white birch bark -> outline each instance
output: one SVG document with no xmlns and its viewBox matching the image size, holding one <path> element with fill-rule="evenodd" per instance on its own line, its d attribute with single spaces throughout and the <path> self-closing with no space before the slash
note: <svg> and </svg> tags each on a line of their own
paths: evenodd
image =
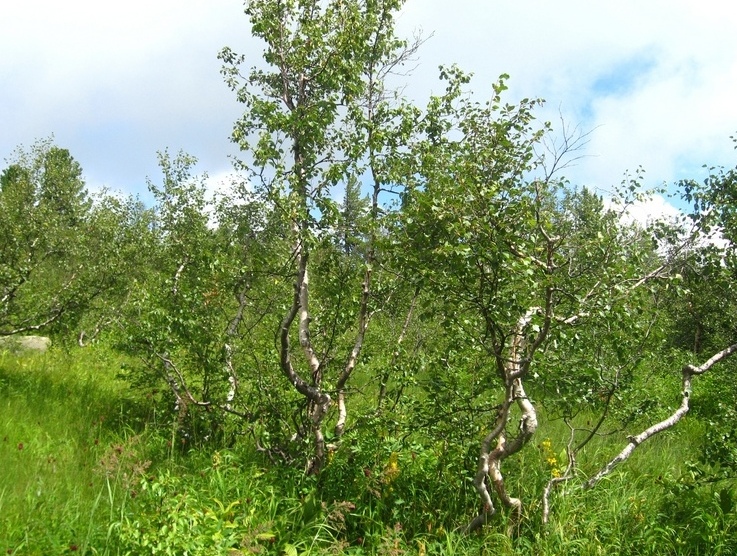
<svg viewBox="0 0 737 556">
<path fill-rule="evenodd" d="M 466 532 L 471 532 L 483 526 L 496 511 L 487 482 L 487 477 L 503 505 L 512 510 L 514 518 L 509 522 L 509 533 L 512 533 L 521 516 L 522 504 L 520 499 L 510 496 L 506 489 L 501 468 L 502 461 L 522 449 L 534 434 L 538 426 L 536 410 L 524 391 L 522 380 L 529 366 L 529 356 L 525 334 L 534 314 L 540 312 L 538 306 L 530 309 L 519 320 L 512 334 L 509 356 L 504 363 L 505 399 L 499 411 L 493 428 L 482 442 L 474 484 L 482 503 L 481 512 L 467 525 Z M 507 429 L 510 408 L 515 402 L 521 412 L 517 436 L 508 441 Z M 540 335 L 546 333 L 546 326 L 534 340 L 531 347 L 540 346 Z M 496 446 L 492 451 L 491 446 L 496 440 Z"/>
<path fill-rule="evenodd" d="M 225 370 L 228 377 L 227 380 L 229 385 L 226 400 L 225 408 L 229 411 L 233 409 L 232 405 L 236 397 L 239 385 L 238 376 L 233 363 L 233 359 L 234 351 L 232 343 L 232 339 L 237 335 L 238 329 L 243 318 L 247 302 L 246 293 L 250 289 L 250 285 L 246 284 L 238 295 L 238 300 L 239 304 L 235 315 L 229 324 L 225 332 L 226 340 L 223 347 L 224 351 L 224 356 Z"/>
<path fill-rule="evenodd" d="M 355 368 L 360 354 L 371 317 L 371 313 L 368 310 L 368 303 L 370 295 L 371 279 L 372 276 L 371 259 L 365 269 L 359 312 L 359 319 L 355 342 L 343 370 L 336 383 L 338 410 L 338 419 L 335 426 L 334 431 L 336 437 L 341 437 L 344 431 L 347 418 L 347 410 L 345 400 L 345 386 L 352 373 Z"/>
<path fill-rule="evenodd" d="M 298 314 L 299 318 L 298 334 L 300 345 L 303 351 L 315 384 L 319 385 L 321 381 L 319 376 L 320 372 L 320 362 L 313 348 L 310 338 L 310 334 L 309 325 L 310 321 L 309 304 L 309 273 L 306 259 L 301 270 L 303 276 L 299 290 L 299 310 Z"/>
<path fill-rule="evenodd" d="M 650 438 L 665 430 L 671 428 L 683 418 L 689 410 L 693 376 L 704 374 L 717 363 L 737 352 L 737 343 L 715 354 L 701 366 L 687 365 L 682 369 L 682 397 L 680 406 L 667 418 L 649 427 L 636 436 L 629 436 L 627 446 L 584 484 L 584 488 L 592 488 L 603 478 L 608 475 L 621 463 L 629 459 L 637 447 Z"/>
<path fill-rule="evenodd" d="M 298 263 L 297 281 L 294 286 L 294 294 L 291 307 L 282 321 L 280 328 L 280 364 L 282 371 L 296 390 L 308 399 L 309 407 L 309 415 L 314 443 L 314 455 L 308 459 L 306 467 L 308 473 L 314 473 L 319 471 L 324 461 L 326 453 L 325 440 L 322 430 L 323 420 L 332 401 L 330 395 L 322 390 L 320 380 L 320 363 L 312 347 L 309 331 L 309 297 L 308 256 L 303 250 L 298 228 L 296 224 L 292 227 L 296 237 L 294 256 Z M 293 366 L 291 359 L 291 343 L 289 338 L 291 327 L 299 314 L 298 333 L 299 341 L 309 366 L 313 379 L 311 383 L 302 378 Z"/>
</svg>

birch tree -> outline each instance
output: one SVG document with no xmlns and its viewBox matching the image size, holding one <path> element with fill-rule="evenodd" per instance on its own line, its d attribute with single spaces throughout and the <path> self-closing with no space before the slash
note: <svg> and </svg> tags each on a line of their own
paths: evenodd
<svg viewBox="0 0 737 556">
<path fill-rule="evenodd" d="M 688 220 L 693 227 L 691 248 L 682 252 L 676 271 L 685 276 L 683 287 L 671 299 L 671 310 L 673 321 L 671 344 L 687 352 L 691 361 L 680 369 L 680 403 L 667 417 L 647 427 L 637 434 L 628 435 L 626 445 L 585 482 L 585 488 L 592 488 L 633 455 L 637 448 L 650 439 L 673 427 L 691 411 L 694 387 L 698 378 L 728 365 L 727 360 L 737 353 L 737 336 L 733 318 L 737 304 L 734 284 L 736 263 L 737 213 L 734 206 L 737 199 L 737 169 L 726 170 L 719 167 L 702 183 L 689 180 L 679 183 L 683 197 L 693 208 Z M 734 450 L 734 446 L 727 446 L 726 437 L 717 429 L 725 424 L 730 430 L 733 425 L 731 403 L 734 398 L 733 379 L 724 377 L 721 390 L 708 392 L 703 398 L 716 400 L 717 413 L 709 421 L 706 436 L 713 432 L 718 439 L 719 451 Z M 720 382 L 712 382 L 712 388 Z M 724 462 L 708 462 L 719 465 Z"/>
<path fill-rule="evenodd" d="M 493 88 L 492 100 L 479 104 L 463 92 L 470 78 L 453 67 L 440 75 L 448 82 L 446 94 L 431 99 L 421 127 L 424 138 L 414 145 L 416 186 L 406 195 L 402 224 L 408 270 L 423 288 L 435 296 L 445 325 L 470 345 L 479 346 L 479 355 L 488 361 L 488 395 L 496 411 L 481 441 L 474 484 L 481 501 L 481 511 L 467 526 L 468 532 L 483 526 L 496 511 L 492 493 L 512 512 L 511 529 L 521 516 L 522 501 L 508 492 L 502 471 L 504 461 L 526 447 L 538 428 L 537 410 L 524 385 L 532 377 L 549 373 L 544 360 L 556 335 L 596 319 L 629 318 L 620 306 L 662 274 L 665 265 L 649 250 L 641 250 L 642 235 L 621 227 L 616 216 L 600 206 L 585 217 L 581 207 L 587 196 L 572 196 L 565 180 L 556 177 L 558 171 L 575 152 L 578 137 L 564 137 L 558 144 L 544 143 L 550 127 L 535 124 L 533 111 L 539 101 L 526 99 L 515 105 L 503 104 L 504 76 Z M 574 367 L 562 373 L 572 383 L 579 375 Z M 457 399 L 458 408 L 469 401 Z"/>
<path fill-rule="evenodd" d="M 196 159 L 183 153 L 173 156 L 163 152 L 160 156 L 161 179 L 149 180 L 149 187 L 155 199 L 149 233 L 138 237 L 137 248 L 145 254 L 142 267 L 133 277 L 126 303 L 120 307 L 122 332 L 117 339 L 121 347 L 138 358 L 141 364 L 130 368 L 129 373 L 134 383 L 147 388 L 166 392 L 164 414 L 171 418 L 173 441 L 185 447 L 211 440 L 223 440 L 228 431 L 248 433 L 264 400 L 259 394 L 260 378 L 249 359 L 259 354 L 263 335 L 252 333 L 270 309 L 277 269 L 266 261 L 280 252 L 280 222 L 273 222 L 269 209 L 247 198 L 233 196 L 221 203 L 208 197 L 205 184 L 206 176 L 194 174 Z M 248 380 L 241 380 L 244 366 L 248 366 Z"/>
<path fill-rule="evenodd" d="M 90 210 L 92 205 L 82 175 L 82 168 L 67 150 L 54 145 L 50 138 L 38 142 L 28 149 L 18 148 L 10 165 L 0 173 L 0 336 L 4 336 L 45 330 L 65 319 L 70 322 L 78 318 L 90 300 L 101 292 L 94 285 L 95 271 L 100 268 L 90 258 L 91 240 L 96 232 L 91 227 Z"/>
<path fill-rule="evenodd" d="M 243 76 L 239 69 L 247 60 L 226 47 L 221 53 L 224 77 L 244 106 L 244 115 L 235 124 L 232 138 L 247 155 L 242 164 L 250 170 L 261 196 L 278 209 L 290 225 L 293 292 L 278 329 L 279 368 L 288 382 L 306 401 L 307 431 L 298 430 L 297 436 L 311 435 L 312 453 L 307 462 L 307 472 L 318 473 L 326 458 L 325 422 L 327 414 L 337 395 L 338 415 L 335 433 L 339 438 L 346 424 L 346 386 L 360 358 L 365 335 L 375 309 L 374 298 L 376 249 L 374 245 L 381 215 L 379 193 L 394 182 L 392 158 L 412 126 L 405 123 L 413 112 L 400 104 L 393 106 L 386 84 L 387 75 L 406 61 L 416 47 L 394 37 L 393 14 L 402 6 L 403 0 L 338 0 L 323 2 L 316 0 L 254 0 L 245 3 L 253 35 L 266 44 L 262 62 Z M 340 212 L 333 197 L 335 189 L 358 180 L 371 188 L 369 212 L 363 232 L 366 238 L 360 280 L 342 280 L 327 298 L 314 297 L 318 291 L 328 292 L 327 281 L 337 279 L 336 272 L 317 274 L 316 253 L 323 239 L 352 223 L 340 224 Z M 346 344 L 347 353 L 330 381 L 327 377 L 334 366 L 336 338 L 353 337 Z M 332 312 L 340 308 L 352 323 Z M 342 299 L 354 300 L 346 307 Z"/>
</svg>

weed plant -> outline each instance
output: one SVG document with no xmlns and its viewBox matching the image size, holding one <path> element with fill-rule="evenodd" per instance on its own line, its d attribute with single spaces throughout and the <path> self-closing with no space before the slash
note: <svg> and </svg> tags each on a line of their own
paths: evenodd
<svg viewBox="0 0 737 556">
<path fill-rule="evenodd" d="M 73 551 L 87 552 L 94 546 L 103 546 L 110 536 L 109 525 L 119 511 L 121 506 L 119 467 L 112 468 L 114 458 L 122 456 L 120 447 L 127 437 L 133 436 L 140 423 L 139 406 L 128 394 L 126 385 L 115 379 L 118 359 L 107 350 L 54 351 L 41 355 L 12 356 L 7 353 L 0 354 L 0 523 L 0 551 L 9 554 L 61 554 Z"/>
</svg>

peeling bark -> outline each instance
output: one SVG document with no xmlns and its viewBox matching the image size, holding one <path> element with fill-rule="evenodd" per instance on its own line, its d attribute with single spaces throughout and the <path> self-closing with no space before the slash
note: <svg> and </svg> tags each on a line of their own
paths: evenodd
<svg viewBox="0 0 737 556">
<path fill-rule="evenodd" d="M 298 334 L 300 346 L 302 347 L 305 357 L 313 377 L 314 384 L 318 385 L 321 383 L 320 362 L 313 348 L 310 336 L 309 325 L 310 321 L 309 306 L 309 274 L 307 266 L 307 258 L 303 257 L 304 261 L 300 263 L 302 278 L 299 290 L 299 308 L 298 312 L 299 318 Z"/>
<path fill-rule="evenodd" d="M 522 380 L 528 369 L 530 355 L 525 334 L 534 314 L 541 311 L 536 307 L 529 310 L 520 318 L 512 334 L 509 358 L 504 361 L 503 368 L 505 383 L 505 399 L 498 413 L 493 428 L 482 442 L 474 485 L 481 499 L 482 507 L 481 511 L 469 524 L 466 528 L 467 533 L 473 532 L 486 524 L 496 511 L 490 493 L 487 478 L 504 506 L 511 510 L 514 516 L 509 524 L 508 533 L 512 534 L 521 517 L 522 503 L 520 499 L 510 496 L 506 488 L 501 470 L 502 461 L 521 450 L 533 436 L 538 426 L 536 410 L 526 394 L 523 385 Z M 507 426 L 510 416 L 510 408 L 515 402 L 521 412 L 516 437 L 508 438 Z M 532 342 L 531 348 L 540 345 L 541 341 L 540 335 L 546 333 L 545 327 Z M 491 446 L 496 440 L 496 446 L 492 451 Z"/>
<path fill-rule="evenodd" d="M 523 387 L 521 377 L 513 381 L 512 390 L 514 399 L 522 413 L 519 422 L 519 430 L 517 435 L 511 442 L 507 442 L 506 433 L 500 435 L 498 443 L 499 453 L 493 452 L 490 458 L 490 478 L 500 499 L 505 506 L 513 511 L 513 518 L 509 524 L 508 533 L 511 535 L 521 519 L 522 503 L 520 499 L 510 496 L 506 489 L 501 471 L 501 462 L 508 457 L 520 451 L 529 441 L 537 430 L 538 423 L 535 408 L 527 397 Z"/>
<path fill-rule="evenodd" d="M 308 473 L 318 473 L 325 459 L 325 441 L 322 429 L 322 422 L 332 401 L 330 395 L 322 391 L 318 382 L 320 365 L 310 342 L 309 333 L 308 280 L 307 267 L 308 257 L 303 251 L 301 242 L 298 238 L 294 249 L 295 258 L 298 262 L 298 276 L 294 286 L 294 294 L 292 304 L 280 326 L 280 364 L 282 371 L 296 390 L 308 400 L 309 406 L 309 414 L 315 446 L 314 456 L 308 460 L 307 467 Z M 313 377 L 313 383 L 306 382 L 294 368 L 291 360 L 290 329 L 298 314 L 300 315 L 299 330 L 299 339 L 304 353 L 308 360 Z"/>
</svg>

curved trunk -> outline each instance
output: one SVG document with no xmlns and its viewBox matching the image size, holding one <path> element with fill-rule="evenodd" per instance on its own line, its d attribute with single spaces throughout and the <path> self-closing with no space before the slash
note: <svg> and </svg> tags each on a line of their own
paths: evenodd
<svg viewBox="0 0 737 556">
<path fill-rule="evenodd" d="M 510 522 L 508 532 L 512 534 L 521 517 L 522 503 L 520 499 L 510 496 L 507 491 L 501 469 L 502 461 L 521 450 L 529 441 L 536 431 L 538 424 L 536 410 L 526 394 L 522 381 L 529 368 L 531 354 L 541 343 L 547 328 L 542 330 L 529 346 L 524 334 L 533 317 L 540 309 L 536 307 L 528 310 L 526 314 L 519 319 L 511 335 L 510 354 L 508 358 L 497 355 L 497 361 L 505 383 L 505 399 L 499 410 L 492 430 L 482 442 L 474 484 L 482 503 L 481 512 L 467 525 L 466 532 L 471 532 L 485 525 L 496 512 L 486 478 L 492 485 L 503 505 L 512 510 L 514 518 Z M 518 433 L 510 440 L 507 429 L 507 425 L 510 419 L 510 409 L 513 404 L 517 405 L 521 413 L 518 424 Z M 495 449 L 490 448 L 496 440 Z"/>
<path fill-rule="evenodd" d="M 529 441 L 536 431 L 538 425 L 536 411 L 533 404 L 528 399 L 524 390 L 521 378 L 516 378 L 507 386 L 507 397 L 499 412 L 493 430 L 483 439 L 474 485 L 482 501 L 482 510 L 467 526 L 466 531 L 471 532 L 485 525 L 496 512 L 487 483 L 487 477 L 504 506 L 512 510 L 514 518 L 509 525 L 509 534 L 513 532 L 521 517 L 522 503 L 520 499 L 510 496 L 507 491 L 501 470 L 502 460 L 520 451 Z M 506 429 L 509 418 L 509 410 L 514 402 L 522 412 L 518 423 L 519 433 L 509 441 Z M 492 451 L 491 447 L 495 440 L 497 444 Z"/>
</svg>

